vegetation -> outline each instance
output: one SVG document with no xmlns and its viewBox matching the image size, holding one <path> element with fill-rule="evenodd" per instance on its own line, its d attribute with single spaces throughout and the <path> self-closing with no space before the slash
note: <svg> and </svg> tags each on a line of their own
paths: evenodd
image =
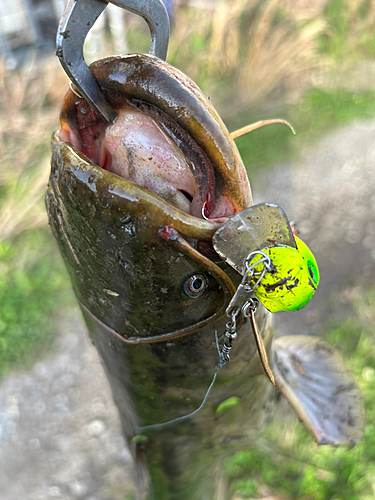
<svg viewBox="0 0 375 500">
<path fill-rule="evenodd" d="M 250 176 L 256 175 L 259 169 L 287 161 L 294 160 L 298 157 L 298 152 L 302 150 L 306 143 L 315 141 L 326 133 L 337 127 L 345 125 L 356 119 L 369 119 L 375 115 L 375 91 L 351 92 L 344 90 L 329 90 L 312 88 L 304 94 L 296 105 L 286 108 L 284 113 L 277 113 L 277 117 L 281 116 L 292 124 L 296 131 L 297 136 L 293 136 L 288 128 L 284 125 L 272 125 L 257 130 L 236 140 L 236 144 L 239 149 Z M 246 119 L 249 123 L 257 121 L 254 111 L 246 113 L 246 117 L 239 121 L 244 124 Z M 275 116 L 274 112 L 266 111 L 261 114 L 262 119 L 267 119 Z"/>
<path fill-rule="evenodd" d="M 14 239 L 12 243 L 2 243 L 0 247 L 0 263 L 1 267 L 0 282 L 0 376 L 13 367 L 26 367 L 40 356 L 45 350 L 51 346 L 55 333 L 56 322 L 53 313 L 58 310 L 64 310 L 69 302 L 70 297 L 66 272 L 54 246 L 51 245 L 50 236 L 45 230 L 34 230 L 27 234 L 23 234 Z M 22 249 L 21 255 L 18 249 Z"/>
<path fill-rule="evenodd" d="M 66 81 L 61 86 L 53 69 L 49 64 L 40 75 L 37 69 L 30 71 L 26 82 L 22 73 L 11 73 L 4 66 L 0 67 L 0 140 L 2 152 L 0 170 L 0 377 L 12 368 L 26 368 L 52 345 L 55 334 L 55 316 L 58 312 L 63 313 L 70 300 L 69 283 L 64 267 L 48 228 L 43 199 L 49 171 L 49 137 L 56 124 Z"/>
<path fill-rule="evenodd" d="M 241 499 L 274 495 L 277 499 L 320 500 L 371 500 L 374 496 L 375 441 L 374 432 L 375 411 L 372 403 L 375 386 L 375 343 L 372 327 L 375 317 L 375 288 L 368 291 L 358 289 L 355 297 L 352 301 L 356 316 L 345 320 L 336 317 L 338 325 L 328 335 L 328 341 L 345 353 L 345 363 L 352 370 L 364 396 L 366 409 L 367 423 L 364 439 L 353 448 L 347 447 L 317 446 L 305 429 L 290 412 L 281 416 L 276 415 L 272 425 L 250 450 L 237 454 L 225 460 L 225 467 L 228 478 L 234 484 Z"/>
</svg>

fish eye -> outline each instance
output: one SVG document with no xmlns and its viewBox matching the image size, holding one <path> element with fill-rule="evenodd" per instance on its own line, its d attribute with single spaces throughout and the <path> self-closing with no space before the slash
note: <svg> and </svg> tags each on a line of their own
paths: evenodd
<svg viewBox="0 0 375 500">
<path fill-rule="evenodd" d="M 202 296 L 207 286 L 207 277 L 202 274 L 194 274 L 185 281 L 183 285 L 183 290 L 185 294 L 190 298 L 197 298 Z"/>
</svg>

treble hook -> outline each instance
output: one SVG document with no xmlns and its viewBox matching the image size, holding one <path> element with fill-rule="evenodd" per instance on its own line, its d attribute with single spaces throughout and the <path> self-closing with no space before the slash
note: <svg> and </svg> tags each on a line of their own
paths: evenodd
<svg viewBox="0 0 375 500">
<path fill-rule="evenodd" d="M 151 36 L 149 54 L 165 60 L 168 46 L 170 26 L 168 15 L 162 0 L 68 0 L 60 21 L 56 41 L 56 53 L 65 71 L 77 89 L 96 109 L 108 122 L 113 122 L 116 117 L 114 112 L 106 101 L 98 85 L 84 59 L 83 52 L 84 41 L 89 31 L 99 16 L 110 2 L 124 9 L 139 15 L 144 18 L 149 27 Z"/>
</svg>

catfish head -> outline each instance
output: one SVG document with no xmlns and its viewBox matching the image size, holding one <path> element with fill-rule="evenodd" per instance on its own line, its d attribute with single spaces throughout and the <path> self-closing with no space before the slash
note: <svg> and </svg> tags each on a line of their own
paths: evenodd
<svg viewBox="0 0 375 500">
<path fill-rule="evenodd" d="M 63 254 L 72 275 L 75 290 L 80 302 L 105 324 L 126 337 L 150 337 L 184 335 L 222 317 L 230 298 L 241 276 L 224 264 L 212 248 L 212 235 L 222 221 L 252 204 L 250 188 L 245 169 L 237 149 L 227 130 L 210 102 L 190 79 L 173 67 L 153 56 L 138 54 L 105 59 L 94 63 L 90 68 L 106 99 L 117 114 L 117 119 L 110 125 L 72 88 L 66 95 L 61 115 L 61 130 L 52 137 L 53 155 L 51 181 L 47 200 L 56 236 L 64 247 Z"/>
</svg>

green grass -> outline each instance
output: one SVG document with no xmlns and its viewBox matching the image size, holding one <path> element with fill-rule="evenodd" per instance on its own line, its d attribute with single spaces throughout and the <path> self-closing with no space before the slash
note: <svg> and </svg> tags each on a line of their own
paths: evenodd
<svg viewBox="0 0 375 500">
<path fill-rule="evenodd" d="M 238 128 L 246 123 L 250 123 L 269 118 L 282 118 L 290 121 L 296 131 L 297 135 L 293 135 L 287 126 L 279 124 L 270 125 L 254 131 L 237 139 L 236 143 L 249 173 L 255 174 L 260 170 L 276 164 L 295 160 L 298 156 L 298 152 L 309 143 L 315 141 L 336 128 L 346 125 L 357 119 L 366 120 L 375 117 L 375 92 L 370 91 L 355 93 L 339 90 L 334 91 L 310 89 L 302 98 L 298 104 L 272 113 L 268 111 L 264 115 L 260 109 L 255 116 L 253 110 L 235 121 Z M 235 130 L 234 120 L 230 120 L 230 129 Z"/>
<path fill-rule="evenodd" d="M 327 91 L 313 89 L 306 93 L 298 107 L 292 114 L 292 120 L 294 113 L 297 125 L 305 136 L 310 132 L 311 133 L 318 136 L 335 127 L 344 125 L 356 119 L 371 119 L 375 114 L 375 92 L 371 91 L 356 93 L 341 90 Z"/>
<path fill-rule="evenodd" d="M 345 63 L 374 57 L 375 53 L 375 39 L 373 29 L 372 10 L 373 8 L 370 0 L 355 1 L 351 0 L 330 0 L 325 7 L 324 18 L 327 23 L 329 28 L 326 34 L 321 36 L 320 41 L 320 49 L 322 54 L 326 54 L 333 59 Z"/>
<path fill-rule="evenodd" d="M 375 339 L 373 335 L 372 326 L 375 315 L 375 288 L 354 301 L 356 316 L 347 319 L 329 333 L 327 337 L 340 351 L 341 345 L 351 345 L 346 350 L 345 364 L 352 370 L 364 396 L 367 424 L 362 441 L 354 447 L 341 446 L 337 448 L 330 446 L 317 446 L 302 425 L 294 417 L 282 422 L 277 419 L 253 448 L 237 454 L 225 460 L 225 467 L 228 478 L 235 487 L 239 495 L 244 498 L 253 498 L 261 488 L 267 488 L 272 493 L 286 499 L 313 500 L 369 500 L 374 497 L 375 479 L 375 408 L 373 404 L 373 396 L 375 388 Z"/>
<path fill-rule="evenodd" d="M 56 317 L 72 300 L 69 290 L 69 281 L 61 259 L 54 244 L 48 228 L 22 233 L 13 241 L 0 243 L 0 377 L 12 369 L 27 367 L 50 348 L 56 333 Z"/>
</svg>

